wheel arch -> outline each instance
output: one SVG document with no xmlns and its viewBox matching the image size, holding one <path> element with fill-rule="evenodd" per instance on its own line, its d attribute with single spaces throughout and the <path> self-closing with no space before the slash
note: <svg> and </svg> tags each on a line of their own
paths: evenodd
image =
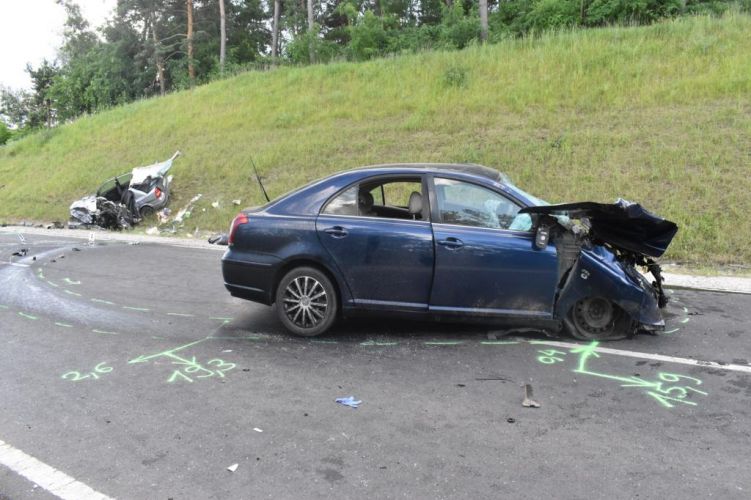
<svg viewBox="0 0 751 500">
<path fill-rule="evenodd" d="M 343 301 L 342 285 L 336 275 L 330 268 L 320 261 L 316 259 L 308 257 L 294 258 L 284 262 L 277 270 L 274 276 L 270 297 L 271 303 L 275 302 L 279 284 L 284 276 L 292 270 L 299 267 L 310 267 L 318 270 L 326 275 L 332 283 L 335 289 L 340 312 Z"/>
</svg>

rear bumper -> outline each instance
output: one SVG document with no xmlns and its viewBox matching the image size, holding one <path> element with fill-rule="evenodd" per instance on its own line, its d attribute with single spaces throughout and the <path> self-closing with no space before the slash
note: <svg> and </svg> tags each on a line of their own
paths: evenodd
<svg viewBox="0 0 751 500">
<path fill-rule="evenodd" d="M 225 286 L 232 296 L 269 305 L 273 302 L 273 287 L 277 266 L 267 262 L 256 262 L 245 260 L 241 260 L 234 256 L 228 251 L 222 259 L 222 272 Z"/>
</svg>

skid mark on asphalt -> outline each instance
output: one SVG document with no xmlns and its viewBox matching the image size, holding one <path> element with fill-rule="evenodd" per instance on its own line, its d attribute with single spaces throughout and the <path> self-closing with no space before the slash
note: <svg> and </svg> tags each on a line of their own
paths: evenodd
<svg viewBox="0 0 751 500">
<path fill-rule="evenodd" d="M 77 297 L 86 298 L 95 303 L 118 307 L 128 311 L 143 312 L 153 312 L 157 314 L 164 314 L 168 316 L 179 317 L 197 317 L 197 315 L 193 314 L 172 311 L 166 312 L 157 311 L 150 308 L 138 306 L 127 305 L 123 305 L 107 300 L 95 297 L 86 297 L 81 293 L 66 288 L 62 288 L 59 283 L 46 279 L 44 273 L 43 268 L 49 264 L 46 261 L 37 268 L 36 276 L 42 281 L 55 288 L 61 288 L 63 292 L 69 295 Z M 222 324 L 228 324 L 235 318 L 229 317 L 220 317 L 214 316 L 207 319 L 222 321 Z M 69 285 L 81 285 L 82 281 L 72 279 L 67 277 L 62 280 Z"/>
</svg>

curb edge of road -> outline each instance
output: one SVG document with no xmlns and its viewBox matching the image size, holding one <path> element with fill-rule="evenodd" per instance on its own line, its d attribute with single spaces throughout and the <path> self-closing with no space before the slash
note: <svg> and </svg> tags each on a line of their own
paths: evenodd
<svg viewBox="0 0 751 500">
<path fill-rule="evenodd" d="M 0 227 L 0 234 L 28 234 L 70 238 L 88 240 L 91 233 L 95 234 L 96 240 L 131 243 L 146 243 L 179 247 L 209 250 L 222 252 L 226 250 L 226 246 L 213 245 L 203 240 L 174 237 L 154 236 L 139 234 L 112 233 L 108 231 L 71 229 L 50 229 L 22 226 L 11 226 Z M 720 276 L 701 276 L 663 272 L 666 288 L 678 288 L 702 291 L 747 294 L 751 294 L 751 278 Z"/>
</svg>

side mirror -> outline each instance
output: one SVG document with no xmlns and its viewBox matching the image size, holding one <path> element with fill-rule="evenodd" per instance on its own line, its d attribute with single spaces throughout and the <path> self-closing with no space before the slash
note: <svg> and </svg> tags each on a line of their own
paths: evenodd
<svg viewBox="0 0 751 500">
<path fill-rule="evenodd" d="M 544 224 L 539 224 L 536 231 L 535 238 L 535 247 L 541 250 L 547 247 L 549 241 L 550 231 L 550 227 Z"/>
</svg>

